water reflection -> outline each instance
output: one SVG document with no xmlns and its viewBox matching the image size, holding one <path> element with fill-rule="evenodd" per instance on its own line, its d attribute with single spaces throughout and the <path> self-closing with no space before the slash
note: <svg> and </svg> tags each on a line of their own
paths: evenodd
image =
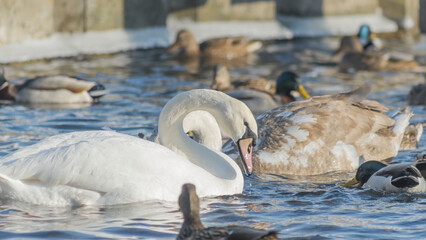
<svg viewBox="0 0 426 240">
<path fill-rule="evenodd" d="M 112 92 L 97 103 L 82 107 L 58 109 L 42 106 L 34 106 L 6 103 L 0 103 L 0 156 L 4 155 L 52 135 L 73 131 L 109 129 L 136 136 L 141 132 L 148 136 L 157 125 L 158 115 L 166 102 L 178 92 L 194 88 L 206 88 L 211 84 L 212 68 L 207 64 L 198 62 L 187 65 L 165 55 L 163 48 L 144 51 L 135 51 L 103 56 L 84 56 L 5 66 L 7 77 L 18 84 L 35 75 L 60 74 L 75 75 L 102 83 Z M 201 199 L 201 218 L 206 226 L 233 224 L 247 225 L 279 230 L 282 238 L 300 237 L 321 239 L 328 238 L 424 238 L 424 207 L 426 203 L 426 194 L 385 194 L 369 190 L 341 188 L 340 183 L 354 176 L 352 172 L 344 173 L 332 173 L 309 177 L 263 175 L 246 179 L 244 191 L 241 195 Z M 176 203 L 163 203 L 153 202 L 101 207 L 88 206 L 72 209 L 35 206 L 17 202 L 0 202 L 0 233 L 2 237 L 21 238 L 131 238 L 174 239 L 183 219 Z M 339 73 L 331 64 L 315 64 L 337 47 L 338 41 L 334 39 L 301 39 L 303 40 L 269 42 L 260 52 L 249 59 L 234 63 L 226 63 L 233 78 L 258 76 L 274 80 L 284 69 L 298 72 L 304 84 L 311 88 L 315 95 L 330 94 L 350 89 L 365 81 L 373 82 L 374 92 L 369 98 L 380 101 L 392 110 L 408 105 L 404 99 L 412 84 L 423 82 L 423 74 L 412 72 L 373 72 Z M 419 153 L 426 151 L 426 136 L 423 135 L 418 150 L 402 151 L 394 161 L 399 162 L 410 161 Z M 413 122 L 425 122 L 426 110 L 425 106 L 414 106 Z M 426 62 L 426 53 L 416 57 Z M 401 49 L 409 49 L 408 45 Z"/>
</svg>

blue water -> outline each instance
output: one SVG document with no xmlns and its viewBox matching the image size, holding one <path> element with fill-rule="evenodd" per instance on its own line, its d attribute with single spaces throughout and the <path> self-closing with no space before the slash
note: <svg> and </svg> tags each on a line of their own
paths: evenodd
<svg viewBox="0 0 426 240">
<path fill-rule="evenodd" d="M 195 88 L 206 88 L 210 84 L 212 72 L 209 63 L 189 62 L 182 63 L 165 54 L 163 48 L 144 51 L 134 51 L 105 56 L 85 56 L 5 66 L 7 77 L 17 84 L 32 76 L 59 73 L 81 76 L 104 84 L 111 92 L 98 103 L 91 105 L 59 106 L 49 105 L 33 106 L 5 103 L 1 103 L 0 114 L 0 155 L 2 156 L 52 135 L 72 131 L 110 129 L 132 135 L 143 133 L 149 135 L 156 125 L 162 106 L 178 92 Z M 426 238 L 426 194 L 387 194 L 366 190 L 341 188 L 340 184 L 351 177 L 354 173 L 332 173 L 321 176 L 303 177 L 257 176 L 246 178 L 244 193 L 240 195 L 201 199 L 201 217 L 206 226 L 237 224 L 279 230 L 282 238 L 344 239 L 365 238 L 395 239 L 402 238 Z M 20 202 L 0 202 L 0 238 L 112 238 L 174 239 L 183 220 L 176 203 L 149 202 L 103 207 L 56 208 L 30 205 Z M 409 72 L 391 73 L 369 73 L 345 74 L 337 73 L 334 66 L 327 64 L 314 64 L 309 62 L 323 54 L 329 54 L 338 42 L 334 39 L 311 39 L 268 43 L 258 54 L 246 59 L 227 63 L 234 78 L 241 76 L 258 76 L 273 79 L 283 70 L 291 70 L 301 74 L 303 83 L 315 94 L 333 93 L 348 89 L 365 81 L 373 82 L 375 92 L 369 97 L 383 103 L 392 110 L 407 104 L 404 100 L 410 86 L 423 81 L 422 74 Z M 426 137 L 423 136 L 418 150 L 403 151 L 393 161 L 410 161 L 418 153 L 426 151 Z M 411 122 L 426 122 L 426 108 L 418 105 L 412 109 L 416 113 Z M 426 54 L 417 53 L 419 59 L 425 63 Z M 408 51 L 411 47 L 404 44 L 403 50 Z"/>
</svg>

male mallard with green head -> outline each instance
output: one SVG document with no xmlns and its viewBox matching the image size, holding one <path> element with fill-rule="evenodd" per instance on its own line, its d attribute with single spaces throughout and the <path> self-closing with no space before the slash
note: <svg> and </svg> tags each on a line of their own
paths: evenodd
<svg viewBox="0 0 426 240">
<path fill-rule="evenodd" d="M 413 163 L 402 163 L 387 165 L 378 161 L 368 161 L 361 164 L 357 170 L 356 175 L 353 179 L 345 183 L 343 186 L 348 186 L 357 185 L 360 187 L 382 191 L 391 192 L 425 192 L 426 190 L 425 182 L 426 172 L 426 160 L 421 160 Z"/>
<path fill-rule="evenodd" d="M 263 44 L 259 41 L 250 41 L 243 37 L 226 37 L 210 39 L 198 44 L 194 36 L 190 31 L 186 30 L 180 30 L 177 35 L 175 42 L 168 49 L 169 52 L 177 52 L 178 56 L 184 58 L 188 58 L 200 56 L 203 58 L 214 58 L 229 59 L 238 58 L 249 54 L 259 49 Z"/>
<path fill-rule="evenodd" d="M 273 231 L 261 230 L 243 226 L 208 227 L 207 229 L 200 220 L 199 199 L 196 193 L 195 185 L 187 183 L 182 186 L 182 191 L 179 200 L 180 211 L 183 213 L 184 221 L 177 237 L 178 240 L 189 239 L 207 240 L 222 239 L 254 239 L 271 240 L 278 239 L 277 232 Z"/>
<path fill-rule="evenodd" d="M 222 65 L 218 65 L 215 69 L 212 87 L 214 89 L 224 91 L 229 95 L 242 101 L 250 108 L 254 115 L 258 115 L 276 107 L 286 104 L 296 100 L 296 95 L 300 95 L 305 98 L 309 98 L 310 97 L 301 83 L 298 75 L 292 72 L 284 72 L 280 74 L 275 83 L 271 83 L 270 81 L 262 79 L 252 79 L 245 81 L 230 81 L 229 71 Z M 234 90 L 232 91 L 226 91 L 228 90 Z"/>
<path fill-rule="evenodd" d="M 345 72 L 351 70 L 366 70 L 375 71 L 382 70 L 395 71 L 415 68 L 419 65 L 413 60 L 413 56 L 404 53 L 386 52 L 378 52 L 382 45 L 378 43 L 379 41 L 375 34 L 371 32 L 371 28 L 367 25 L 362 25 L 360 28 L 357 36 L 347 36 L 342 39 L 338 50 L 333 55 L 333 59 L 339 60 L 339 70 Z"/>
</svg>

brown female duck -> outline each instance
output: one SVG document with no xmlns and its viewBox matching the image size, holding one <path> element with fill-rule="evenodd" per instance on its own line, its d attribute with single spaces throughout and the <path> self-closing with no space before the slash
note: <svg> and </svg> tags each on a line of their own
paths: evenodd
<svg viewBox="0 0 426 240">
<path fill-rule="evenodd" d="M 184 217 L 184 221 L 177 238 L 178 240 L 189 239 L 209 240 L 218 239 L 258 239 L 269 240 L 278 239 L 277 232 L 271 231 L 254 229 L 244 226 L 242 226 L 209 227 L 209 228 L 204 227 L 200 219 L 199 206 L 199 199 L 196 193 L 195 185 L 187 183 L 182 186 L 182 192 L 179 198 L 179 205 Z"/>
<path fill-rule="evenodd" d="M 261 42 L 257 41 L 249 41 L 243 37 L 230 37 L 216 38 L 205 41 L 200 44 L 198 44 L 194 36 L 190 31 L 186 30 L 182 30 L 178 32 L 176 38 L 175 43 L 168 48 L 168 52 L 177 52 L 178 56 L 184 58 L 188 58 L 200 56 L 203 58 L 213 58 L 230 59 L 237 58 L 248 55 L 248 54 L 257 50 L 262 46 Z"/>
</svg>

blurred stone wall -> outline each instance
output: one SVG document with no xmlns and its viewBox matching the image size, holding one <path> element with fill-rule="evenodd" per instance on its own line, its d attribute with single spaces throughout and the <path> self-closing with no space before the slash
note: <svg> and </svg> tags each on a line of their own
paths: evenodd
<svg viewBox="0 0 426 240">
<path fill-rule="evenodd" d="M 419 17 L 420 9 L 420 0 L 379 0 L 379 4 L 383 11 L 384 15 L 397 23 L 399 28 L 405 31 L 410 32 L 414 34 L 419 34 L 419 27 L 420 15 Z"/>
<path fill-rule="evenodd" d="M 72 33 L 90 31 L 101 31 L 124 28 L 131 29 L 165 25 L 167 14 L 167 1 L 155 0 L 145 0 L 141 1 L 137 0 L 0 0 L 0 45 L 21 42 L 30 39 L 35 39 L 44 38 L 56 33 Z"/>
<path fill-rule="evenodd" d="M 276 0 L 277 8 L 277 14 L 305 17 L 330 16 L 348 15 L 361 14 L 371 14 L 375 12 L 378 6 L 378 0 Z"/>
<path fill-rule="evenodd" d="M 426 33 L 426 0 L 420 0 L 419 20 L 419 22 L 420 26 L 419 26 L 422 33 Z"/>
<path fill-rule="evenodd" d="M 274 21 L 277 15 L 285 15 L 305 17 L 314 16 L 328 16 L 362 14 L 371 14 L 376 12 L 378 7 L 382 8 L 385 15 L 394 20 L 401 26 L 408 26 L 413 25 L 415 29 L 422 29 L 426 32 L 426 0 L 0 0 L 0 45 L 21 42 L 30 39 L 46 38 L 56 33 L 79 33 L 89 31 L 102 31 L 114 29 L 135 29 L 156 26 L 166 26 L 167 17 L 193 20 L 197 22 L 220 21 Z"/>
</svg>

